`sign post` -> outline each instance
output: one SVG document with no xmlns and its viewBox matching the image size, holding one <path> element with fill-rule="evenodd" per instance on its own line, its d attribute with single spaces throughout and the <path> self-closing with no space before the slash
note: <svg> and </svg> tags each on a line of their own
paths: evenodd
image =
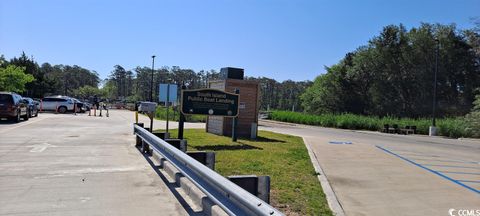
<svg viewBox="0 0 480 216">
<path fill-rule="evenodd" d="M 183 113 L 181 112 L 178 114 L 180 115 L 179 118 L 178 137 L 178 139 L 183 139 L 184 125 L 185 117 Z M 186 88 L 185 84 L 184 86 L 183 84 L 181 88 L 182 90 L 182 94 L 183 96 L 183 92 Z"/>
<path fill-rule="evenodd" d="M 232 141 L 235 142 L 237 141 L 237 130 L 238 118 L 237 116 L 233 118 L 232 127 Z M 239 94 L 239 89 L 235 89 L 235 94 Z"/>
<path fill-rule="evenodd" d="M 159 101 L 161 102 L 165 102 L 166 108 L 166 132 L 170 131 L 169 130 L 169 108 L 170 102 L 176 101 L 177 99 L 177 85 L 175 84 L 160 84 L 159 87 Z"/>
<path fill-rule="evenodd" d="M 168 134 L 169 130 L 169 100 L 170 102 L 169 97 L 170 88 L 169 86 L 171 85 L 167 84 L 167 93 L 166 108 L 167 108 L 166 113 L 166 131 Z"/>
</svg>

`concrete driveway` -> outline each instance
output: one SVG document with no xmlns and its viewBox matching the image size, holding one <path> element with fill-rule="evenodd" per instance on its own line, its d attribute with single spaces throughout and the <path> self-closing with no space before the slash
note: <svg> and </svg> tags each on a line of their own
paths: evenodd
<svg viewBox="0 0 480 216">
<path fill-rule="evenodd" d="M 448 215 L 450 209 L 455 216 L 461 210 L 480 210 L 480 140 L 473 140 L 449 139 L 437 137 L 394 135 L 371 132 L 344 130 L 262 121 L 260 129 L 299 136 L 303 137 L 311 147 L 343 209 L 346 215 Z"/>
<path fill-rule="evenodd" d="M 40 113 L 39 117 L 16 124 L 0 121 L 0 215 L 187 215 L 188 213 L 169 188 L 134 146 L 134 137 L 132 133 L 133 112 L 112 110 L 109 118 L 88 116 L 87 114 L 62 114 Z"/>
</svg>

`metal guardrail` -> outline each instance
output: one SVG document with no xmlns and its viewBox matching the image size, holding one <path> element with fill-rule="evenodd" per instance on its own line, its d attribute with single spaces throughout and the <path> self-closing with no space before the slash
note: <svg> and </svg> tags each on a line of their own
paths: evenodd
<svg viewBox="0 0 480 216">
<path fill-rule="evenodd" d="M 230 215 L 267 215 L 272 216 L 277 215 L 279 216 L 284 214 L 257 197 L 253 195 L 214 171 L 210 169 L 181 151 L 177 149 L 138 125 L 134 125 L 134 133 L 147 143 L 155 151 L 161 155 L 175 167 L 187 178 L 201 190 L 210 200 L 221 208 Z"/>
</svg>

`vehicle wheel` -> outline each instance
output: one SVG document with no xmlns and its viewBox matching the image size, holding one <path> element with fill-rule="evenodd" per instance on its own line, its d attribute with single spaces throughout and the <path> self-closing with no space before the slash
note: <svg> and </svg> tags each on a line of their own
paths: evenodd
<svg viewBox="0 0 480 216">
<path fill-rule="evenodd" d="M 27 113 L 28 118 L 32 118 L 32 111 L 30 110 L 28 110 Z"/>
<path fill-rule="evenodd" d="M 29 119 L 29 114 L 30 116 L 29 111 L 27 111 L 27 112 L 24 117 L 23 116 L 24 121 L 28 121 Z"/>
<path fill-rule="evenodd" d="M 35 117 L 39 117 L 38 116 L 39 111 L 37 110 L 36 109 Z"/>
<path fill-rule="evenodd" d="M 20 111 L 17 111 L 17 116 L 13 119 L 15 123 L 16 123 L 20 122 L 21 118 L 20 113 Z"/>
<path fill-rule="evenodd" d="M 67 109 L 66 107 L 62 106 L 58 108 L 58 112 L 64 114 L 62 113 L 66 113 Z"/>
</svg>

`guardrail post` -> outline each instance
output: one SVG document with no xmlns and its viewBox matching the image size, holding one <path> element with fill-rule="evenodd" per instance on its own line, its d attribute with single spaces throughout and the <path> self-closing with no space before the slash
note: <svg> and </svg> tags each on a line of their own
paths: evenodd
<svg viewBox="0 0 480 216">
<path fill-rule="evenodd" d="M 266 202 L 269 203 L 270 195 L 269 197 L 270 191 L 270 177 L 268 176 L 245 175 L 244 175 L 240 175 L 236 176 L 228 176 L 228 179 L 242 188 Z"/>
<path fill-rule="evenodd" d="M 186 152 L 187 154 L 188 155 L 204 165 L 208 167 L 213 170 L 215 170 L 215 152 L 196 151 L 194 152 Z"/>
<path fill-rule="evenodd" d="M 268 203 L 270 203 L 270 176 L 258 176 L 258 188 L 257 192 L 258 192 L 256 196 L 261 199 Z"/>
<path fill-rule="evenodd" d="M 136 145 L 134 146 L 139 147 L 141 147 L 142 143 L 142 140 L 139 135 L 136 135 Z M 134 123 L 134 126 L 137 125 L 143 128 L 144 127 L 144 123 Z M 134 130 L 134 135 L 135 133 L 135 128 Z"/>
<path fill-rule="evenodd" d="M 168 143 L 178 149 L 184 152 L 188 151 L 187 150 L 187 140 L 183 139 L 165 139 L 164 141 Z"/>
<path fill-rule="evenodd" d="M 153 132 L 154 135 L 164 140 L 167 139 L 171 138 L 170 137 L 170 133 L 166 132 Z"/>
<path fill-rule="evenodd" d="M 153 151 L 150 148 L 149 144 L 144 140 L 142 140 L 142 145 L 141 152 L 147 154 L 148 156 L 152 156 Z"/>
</svg>

